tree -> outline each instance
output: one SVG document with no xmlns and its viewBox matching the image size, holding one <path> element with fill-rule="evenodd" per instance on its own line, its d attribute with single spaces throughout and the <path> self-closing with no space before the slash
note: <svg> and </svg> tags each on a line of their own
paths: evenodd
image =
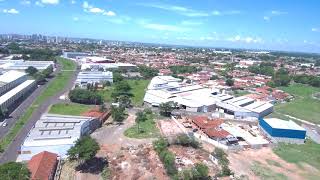
<svg viewBox="0 0 320 180">
<path fill-rule="evenodd" d="M 145 122 L 147 119 L 147 117 L 145 113 L 141 111 L 138 111 L 136 114 L 135 123 L 136 121 L 138 133 L 140 133 L 140 124 L 141 122 Z"/>
<path fill-rule="evenodd" d="M 159 106 L 160 114 L 167 117 L 170 117 L 171 113 L 171 112 L 179 105 L 175 102 L 169 101 L 171 102 L 161 103 Z"/>
<path fill-rule="evenodd" d="M 273 80 L 276 86 L 288 86 L 291 80 L 291 76 L 290 78 L 288 71 L 284 68 L 280 68 L 275 74 L 273 77 Z"/>
<path fill-rule="evenodd" d="M 127 95 L 120 95 L 118 98 L 118 102 L 120 107 L 122 107 L 127 108 L 131 106 L 131 98 Z"/>
<path fill-rule="evenodd" d="M 86 136 L 82 137 L 76 141 L 75 145 L 68 150 L 67 155 L 69 156 L 70 160 L 77 160 L 84 161 L 92 159 L 96 154 L 100 148 L 98 143 L 97 143 L 95 139 L 94 139 L 89 136 Z"/>
<path fill-rule="evenodd" d="M 99 105 L 103 103 L 103 99 L 101 95 L 97 92 L 92 91 L 85 89 L 79 89 L 78 88 L 71 90 L 69 93 L 69 97 L 72 102 L 74 102 L 84 104 L 92 104 Z"/>
<path fill-rule="evenodd" d="M 34 76 L 38 71 L 38 69 L 32 66 L 30 66 L 24 71 L 31 76 Z"/>
<path fill-rule="evenodd" d="M 139 66 L 138 65 L 138 70 L 141 75 L 142 76 L 147 79 L 151 78 L 158 75 L 159 71 L 160 70 L 156 69 L 143 65 Z"/>
<path fill-rule="evenodd" d="M 225 82 L 227 86 L 233 86 L 234 84 L 234 80 L 232 79 L 227 79 Z"/>
<path fill-rule="evenodd" d="M 111 108 L 111 115 L 114 121 L 120 123 L 124 120 L 125 116 L 124 111 L 125 109 L 121 107 L 117 107 L 113 106 Z"/>
<path fill-rule="evenodd" d="M 8 163 L 7 163 L 0 165 L 0 176 L 2 180 L 29 180 L 30 176 L 30 173 L 28 169 L 24 164 L 16 162 L 10 162 Z"/>
<path fill-rule="evenodd" d="M 120 74 L 121 73 L 115 72 L 113 74 L 113 82 L 116 83 L 120 82 L 124 80 L 124 77 Z"/>
<path fill-rule="evenodd" d="M 51 64 L 50 66 L 49 66 L 44 70 L 42 71 L 43 75 L 47 78 L 50 76 L 53 71 L 53 68 Z"/>
<path fill-rule="evenodd" d="M 37 72 L 39 73 L 34 74 L 34 77 L 37 83 L 39 84 L 43 84 L 47 81 L 46 80 L 45 76 L 41 73 Z"/>
<path fill-rule="evenodd" d="M 192 172 L 193 176 L 193 179 L 204 179 L 208 177 L 209 169 L 205 164 L 201 163 L 197 163 L 193 169 L 192 171 L 193 173 Z"/>
<path fill-rule="evenodd" d="M 210 78 L 210 80 L 217 80 L 218 78 L 218 76 L 216 75 L 212 75 Z"/>
<path fill-rule="evenodd" d="M 102 103 L 99 108 L 100 113 L 101 112 L 105 112 L 107 109 L 104 103 Z"/>
<path fill-rule="evenodd" d="M 6 118 L 7 116 L 7 112 L 9 112 L 5 109 L 0 108 L 0 121 Z"/>
</svg>

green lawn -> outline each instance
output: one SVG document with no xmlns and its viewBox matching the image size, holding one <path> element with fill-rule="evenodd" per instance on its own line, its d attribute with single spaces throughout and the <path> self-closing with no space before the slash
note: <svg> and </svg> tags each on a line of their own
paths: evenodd
<svg viewBox="0 0 320 180">
<path fill-rule="evenodd" d="M 34 103 L 32 103 L 28 109 L 26 111 L 19 119 L 13 127 L 12 127 L 7 135 L 1 139 L 0 143 L 0 147 L 2 148 L 6 148 L 11 142 L 14 138 L 19 132 L 32 115 L 32 114 L 38 107 L 38 106 L 50 97 L 54 95 L 59 91 L 63 89 L 70 79 L 73 73 L 72 71 L 76 69 L 76 64 L 72 61 L 61 58 L 57 58 L 58 62 L 62 65 L 62 70 L 66 70 L 68 71 L 63 71 L 57 74 L 54 80 L 50 82 L 50 83 L 46 89 L 38 96 Z"/>
<path fill-rule="evenodd" d="M 274 147 L 274 152 L 280 157 L 288 162 L 300 164 L 301 163 L 307 163 L 320 170 L 320 144 L 317 144 L 310 140 L 309 140 L 304 144 L 300 145 L 294 144 L 290 144 L 280 143 L 275 149 Z"/>
<path fill-rule="evenodd" d="M 250 92 L 243 90 L 236 90 L 234 93 L 234 94 L 236 97 L 243 96 L 249 94 L 250 94 Z"/>
<path fill-rule="evenodd" d="M 147 87 L 150 81 L 151 80 L 127 80 L 132 89 L 131 91 L 134 96 L 132 98 L 132 102 L 134 106 L 141 106 L 143 102 L 143 100 L 145 93 Z M 113 91 L 113 86 L 109 87 L 108 87 L 104 90 L 100 91 L 100 94 L 105 98 L 103 99 L 107 102 L 111 102 L 112 100 L 111 95 Z"/>
<path fill-rule="evenodd" d="M 264 165 L 257 161 L 255 161 L 251 167 L 252 172 L 257 176 L 258 176 L 263 180 L 284 180 L 288 179 L 285 175 L 272 171 L 269 167 L 265 167 Z"/>
<path fill-rule="evenodd" d="M 317 93 L 315 92 L 320 92 L 320 88 L 317 88 L 305 85 L 299 84 L 294 84 L 287 87 L 281 87 L 280 89 L 284 90 L 286 92 L 296 97 L 295 98 L 294 100 L 290 102 L 282 104 L 279 104 L 275 106 L 275 112 L 281 113 L 283 114 L 287 114 L 294 117 L 312 122 L 316 123 L 320 123 L 320 100 L 319 100 L 312 98 L 312 94 Z"/>
<path fill-rule="evenodd" d="M 67 115 L 71 115 L 80 116 L 84 113 L 91 109 L 92 107 L 92 106 L 80 104 L 72 103 L 58 103 L 60 104 L 56 104 L 52 105 L 49 111 L 49 113 L 56 114 Z"/>
<path fill-rule="evenodd" d="M 153 115 L 149 115 L 148 118 L 148 120 L 144 122 L 141 122 L 139 127 L 140 131 L 141 132 L 138 132 L 138 128 L 136 124 L 129 128 L 124 132 L 124 135 L 130 138 L 135 138 L 139 139 L 148 138 L 158 138 L 160 135 L 159 129 L 157 128 L 156 123 L 154 120 L 154 119 Z"/>
</svg>

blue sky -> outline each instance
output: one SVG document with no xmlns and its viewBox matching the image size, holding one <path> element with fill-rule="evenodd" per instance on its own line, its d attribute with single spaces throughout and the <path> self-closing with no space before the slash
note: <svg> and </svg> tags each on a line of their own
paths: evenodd
<svg viewBox="0 0 320 180">
<path fill-rule="evenodd" d="M 83 37 L 158 43 L 219 47 L 246 48 L 283 50 L 315 52 L 320 53 L 320 0 L 314 0 L 226 0 L 85 0 L 0 0 L 0 33 L 10 33 L 31 34 L 36 33 L 74 37 Z"/>
</svg>

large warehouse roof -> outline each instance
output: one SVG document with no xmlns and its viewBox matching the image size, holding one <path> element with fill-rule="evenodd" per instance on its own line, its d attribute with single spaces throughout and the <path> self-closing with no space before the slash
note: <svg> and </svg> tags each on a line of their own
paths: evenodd
<svg viewBox="0 0 320 180">
<path fill-rule="evenodd" d="M 54 145 L 73 144 L 81 135 L 81 129 L 83 124 L 93 119 L 92 117 L 74 116 L 61 115 L 51 114 L 45 114 L 38 120 L 33 129 L 31 129 L 23 145 L 26 146 L 45 146 Z"/>
<path fill-rule="evenodd" d="M 12 70 L 11 70 L 7 72 L 6 72 L 0 76 L 0 82 L 3 83 L 9 83 L 21 77 L 26 75 L 26 73 Z"/>
<path fill-rule="evenodd" d="M 237 97 L 226 101 L 224 102 L 231 104 L 235 106 L 240 106 L 244 105 L 248 103 L 253 103 L 254 101 L 255 100 L 245 96 L 239 96 L 241 97 Z"/>
<path fill-rule="evenodd" d="M 282 129 L 295 130 L 299 130 L 306 131 L 306 130 L 294 122 L 290 120 L 291 121 L 287 121 L 276 118 L 268 118 L 263 120 L 265 121 L 265 122 L 269 124 L 272 128 L 277 129 Z"/>
<path fill-rule="evenodd" d="M 263 112 L 268 109 L 274 106 L 272 105 L 274 104 L 272 104 L 268 102 L 259 101 L 255 102 L 251 104 L 244 107 L 245 108 L 251 111 L 259 113 Z"/>
<path fill-rule="evenodd" d="M 21 84 L 5 94 L 0 97 L 0 105 L 1 105 L 5 102 L 7 101 L 15 95 L 33 83 L 36 80 L 27 80 Z"/>
</svg>

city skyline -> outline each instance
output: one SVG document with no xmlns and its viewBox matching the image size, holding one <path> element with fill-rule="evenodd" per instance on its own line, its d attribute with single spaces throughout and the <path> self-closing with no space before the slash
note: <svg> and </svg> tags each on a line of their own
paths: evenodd
<svg viewBox="0 0 320 180">
<path fill-rule="evenodd" d="M 319 15 L 320 2 L 314 1 L 303 2 L 299 1 L 271 1 L 259 3 L 250 0 L 240 1 L 236 0 L 226 1 L 211 1 L 207 0 L 195 1 L 150 1 L 142 0 L 133 2 L 129 1 L 120 2 L 111 0 L 98 1 L 90 0 L 86 1 L 74 0 L 18 0 L 14 1 L 0 0 L 0 21 L 5 25 L 1 28 L 0 33 L 32 34 L 36 33 L 54 36 L 59 36 L 140 42 L 194 46 L 236 48 L 283 50 L 289 51 L 320 52 L 320 24 L 316 19 Z"/>
</svg>

